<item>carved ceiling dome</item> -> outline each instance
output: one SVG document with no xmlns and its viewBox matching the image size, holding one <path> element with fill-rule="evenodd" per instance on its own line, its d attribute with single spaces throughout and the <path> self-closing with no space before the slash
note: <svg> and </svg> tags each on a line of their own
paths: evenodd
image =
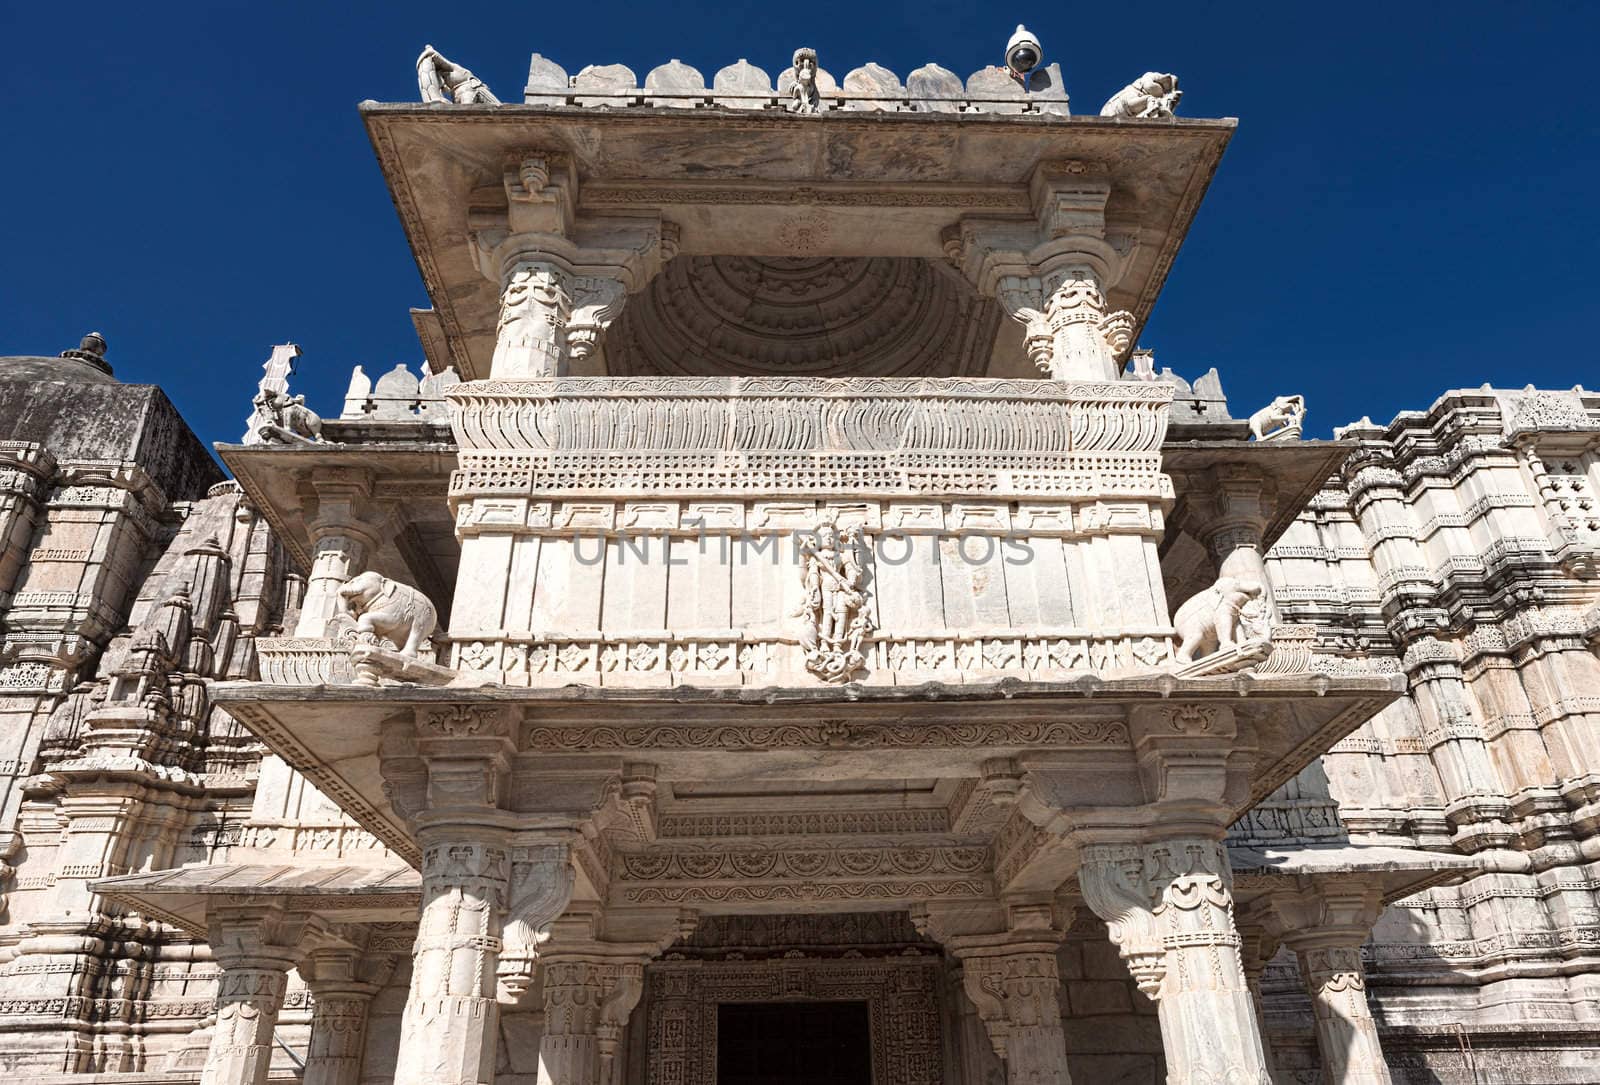
<svg viewBox="0 0 1600 1085">
<path fill-rule="evenodd" d="M 1001 313 L 995 303 L 981 299 L 951 270 L 925 260 L 906 258 L 781 258 L 684 256 L 672 261 L 649 287 L 631 299 L 607 342 L 608 369 L 615 374 L 847 376 L 933 376 L 978 375 L 985 372 Z"/>
</svg>

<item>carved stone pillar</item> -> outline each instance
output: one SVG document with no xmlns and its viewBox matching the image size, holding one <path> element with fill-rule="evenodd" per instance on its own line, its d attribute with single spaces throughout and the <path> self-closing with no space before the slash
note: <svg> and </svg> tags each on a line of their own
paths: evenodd
<svg viewBox="0 0 1600 1085">
<path fill-rule="evenodd" d="M 1247 986 L 1254 1010 L 1268 1074 L 1276 1080 L 1278 1068 L 1275 1055 L 1269 1040 L 1262 990 L 1262 981 L 1266 965 L 1277 949 L 1276 944 L 1270 944 L 1259 926 L 1248 927 L 1241 924 L 1241 961 Z"/>
<path fill-rule="evenodd" d="M 422 907 L 413 954 L 413 973 L 402 1024 L 396 1075 L 396 1085 L 471 1085 L 493 1081 L 497 1037 L 496 968 L 501 941 L 501 918 L 509 876 L 507 831 L 484 826 L 469 837 L 460 831 L 443 839 L 423 840 Z"/>
<path fill-rule="evenodd" d="M 1336 881 L 1302 879 L 1290 888 L 1272 893 L 1254 906 L 1272 936 L 1296 953 L 1303 982 L 1312 1001 L 1325 1081 L 1332 1085 L 1388 1085 L 1391 1080 L 1367 998 L 1360 950 L 1384 906 L 1379 888 L 1351 877 Z"/>
<path fill-rule="evenodd" d="M 1049 294 L 1044 311 L 1052 342 L 1050 377 L 1059 380 L 1116 380 L 1119 372 L 1119 360 L 1130 347 L 1133 319 L 1126 311 L 1108 313 L 1099 275 L 1089 266 L 1068 266 L 1045 281 Z"/>
<path fill-rule="evenodd" d="M 942 942 L 960 965 L 962 985 L 1005 1069 L 1008 1085 L 1069 1085 L 1060 996 L 1061 988 L 1056 955 L 1072 915 L 1049 898 L 1007 901 L 1003 931 L 996 933 L 951 933 L 951 918 L 925 907 L 912 913 L 918 929 Z"/>
<path fill-rule="evenodd" d="M 370 542 L 362 536 L 348 531 L 332 531 L 321 535 L 313 541 L 312 563 L 295 631 L 296 636 L 321 637 L 325 635 L 328 621 L 337 614 L 339 588 L 364 568 L 370 553 Z"/>
<path fill-rule="evenodd" d="M 218 987 L 216 1021 L 207 1058 L 200 1080 L 202 1085 L 265 1085 L 274 1045 L 273 1035 L 286 988 L 288 971 L 296 965 L 304 922 L 271 907 L 230 907 L 211 917 L 208 937 L 221 972 Z"/>
<path fill-rule="evenodd" d="M 616 1055 L 629 1018 L 643 991 L 643 958 L 629 959 L 557 951 L 542 961 L 545 1021 L 540 1053 L 540 1085 L 610 1085 L 615 1076 Z"/>
<path fill-rule="evenodd" d="M 1142 991 L 1157 1001 L 1170 1085 L 1195 1085 L 1220 1081 L 1271 1085 L 1253 1003 L 1245 980 L 1240 955 L 1240 937 L 1234 923 L 1231 878 L 1225 850 L 1219 839 L 1203 835 L 1187 835 L 1140 843 L 1091 843 L 1084 848 L 1079 880 L 1086 903 L 1108 924 L 1110 935 Z"/>
<path fill-rule="evenodd" d="M 498 1033 L 497 972 L 505 930 L 538 930 L 562 911 L 570 895 L 572 880 L 566 842 L 551 843 L 547 837 L 523 841 L 512 830 L 515 819 L 500 808 L 508 796 L 511 761 L 516 746 L 516 719 L 512 712 L 490 705 L 459 704 L 420 711 L 414 723 L 402 717 L 386 723 L 381 763 L 390 800 L 409 815 L 422 851 L 422 900 L 411 982 L 401 1030 L 395 1085 L 474 1085 L 493 1081 Z"/>
<path fill-rule="evenodd" d="M 565 376 L 567 372 L 567 326 L 572 313 L 571 277 L 563 268 L 550 261 L 524 260 L 515 264 L 504 278 L 495 350 L 491 365 L 491 376 L 498 379 L 509 379 Z"/>
<path fill-rule="evenodd" d="M 312 563 L 294 635 L 301 637 L 325 637 L 329 620 L 339 613 L 338 589 L 366 567 L 377 547 L 385 512 L 372 506 L 372 478 L 366 471 L 341 469 L 322 472 L 312 480 L 316 492 L 315 515 L 309 518 Z"/>
<path fill-rule="evenodd" d="M 301 1085 L 359 1085 L 367 1031 L 368 1015 L 371 999 L 394 968 L 391 956 L 369 957 L 353 945 L 314 949 L 298 968 L 313 998 L 309 1046 Z"/>
<path fill-rule="evenodd" d="M 1332 944 L 1333 936 L 1312 933 L 1307 938 L 1289 940 L 1297 955 L 1302 978 L 1313 1005 L 1318 1046 L 1324 1063 L 1324 1081 L 1331 1085 L 1390 1085 L 1391 1078 L 1383 1055 L 1376 1025 L 1368 1004 L 1359 940 L 1353 944 Z"/>
</svg>

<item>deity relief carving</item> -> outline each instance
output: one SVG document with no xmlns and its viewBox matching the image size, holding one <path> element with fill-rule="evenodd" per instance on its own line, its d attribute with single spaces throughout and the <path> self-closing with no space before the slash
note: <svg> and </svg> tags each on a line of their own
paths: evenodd
<svg viewBox="0 0 1600 1085">
<path fill-rule="evenodd" d="M 865 607 L 864 572 L 860 550 L 860 530 L 857 526 L 841 529 L 826 519 L 818 524 L 810 539 L 801 541 L 802 575 L 806 595 L 797 615 L 801 620 L 799 643 L 804 651 L 807 670 L 827 682 L 846 683 L 866 663 L 861 644 L 873 627 Z"/>
</svg>

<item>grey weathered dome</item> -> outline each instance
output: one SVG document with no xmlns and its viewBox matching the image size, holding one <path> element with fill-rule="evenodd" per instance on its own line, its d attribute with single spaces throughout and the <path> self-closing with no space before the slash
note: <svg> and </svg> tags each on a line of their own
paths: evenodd
<svg viewBox="0 0 1600 1085">
<path fill-rule="evenodd" d="M 78 347 L 63 352 L 57 357 L 23 355 L 15 356 L 0 356 L 0 381 L 59 381 L 73 383 L 117 383 L 110 365 L 105 361 L 106 340 L 97 332 L 92 332 L 82 338 Z"/>
</svg>

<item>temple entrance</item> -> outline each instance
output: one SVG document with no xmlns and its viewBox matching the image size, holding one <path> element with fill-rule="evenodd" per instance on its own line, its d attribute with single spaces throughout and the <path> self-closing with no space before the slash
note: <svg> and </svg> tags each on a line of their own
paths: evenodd
<svg viewBox="0 0 1600 1085">
<path fill-rule="evenodd" d="M 867 1003 L 858 1001 L 825 1002 L 722 1003 L 718 1006 L 717 1085 L 872 1085 L 869 1013 Z"/>
</svg>

